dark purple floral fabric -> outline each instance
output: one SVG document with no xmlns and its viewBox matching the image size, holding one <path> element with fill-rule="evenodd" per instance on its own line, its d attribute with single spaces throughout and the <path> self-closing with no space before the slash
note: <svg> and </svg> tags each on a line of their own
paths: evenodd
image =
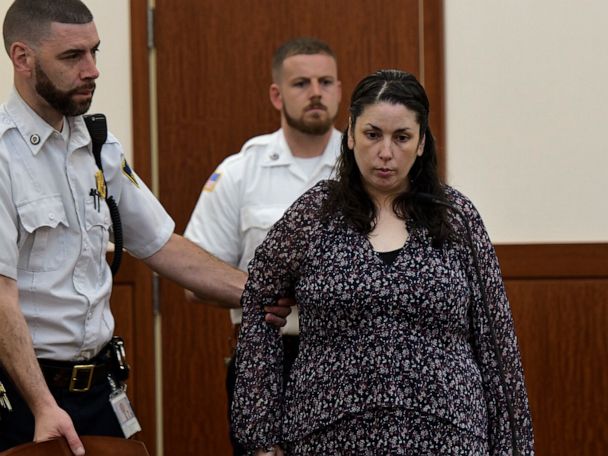
<svg viewBox="0 0 608 456">
<path fill-rule="evenodd" d="M 237 437 L 251 450 L 278 443 L 287 446 L 336 427 L 336 423 L 349 417 L 392 414 L 396 409 L 406 416 L 412 439 L 434 442 L 442 436 L 422 424 L 430 420 L 442 423 L 461 434 L 463 440 L 485 441 L 490 455 L 511 454 L 511 434 L 506 399 L 512 404 L 521 455 L 533 454 L 532 428 L 520 359 L 511 314 L 494 250 L 476 209 L 466 197 L 450 187 L 445 188 L 450 202 L 463 212 L 472 231 L 473 241 L 478 252 L 483 283 L 504 365 L 507 393 L 502 389 L 494 347 L 461 217 L 451 212 L 450 219 L 457 235 L 440 249 L 432 247 L 428 231 L 407 220 L 409 239 L 393 263 L 387 266 L 373 249 L 365 234 L 355 231 L 338 213 L 328 220 L 319 220 L 319 210 L 328 193 L 327 182 L 321 182 L 301 197 L 273 227 L 249 266 L 249 278 L 242 298 L 243 320 L 237 351 L 237 381 L 232 413 Z M 300 313 L 300 351 L 284 389 L 282 378 L 282 344 L 279 332 L 264 322 L 263 308 L 285 294 L 295 294 Z M 441 454 L 461 454 L 458 449 Z"/>
<path fill-rule="evenodd" d="M 288 456 L 338 455 L 347 456 L 452 456 L 480 456 L 488 454 L 487 440 L 463 432 L 459 429 L 428 414 L 417 413 L 404 409 L 381 409 L 343 418 L 329 426 L 308 435 L 294 442 L 284 442 L 284 450 Z"/>
</svg>

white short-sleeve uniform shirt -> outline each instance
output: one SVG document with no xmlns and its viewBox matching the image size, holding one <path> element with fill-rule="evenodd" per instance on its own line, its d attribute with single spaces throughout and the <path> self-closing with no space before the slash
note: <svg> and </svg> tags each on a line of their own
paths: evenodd
<svg viewBox="0 0 608 456">
<path fill-rule="evenodd" d="M 92 358 L 109 340 L 114 332 L 114 321 L 109 305 L 112 283 L 111 272 L 105 259 L 112 224 L 107 204 L 91 195 L 91 190 L 96 189 L 95 175 L 98 170 L 91 149 L 91 141 L 82 116 L 66 118 L 63 134 L 55 130 L 34 112 L 13 89 L 7 102 L 0 107 L 0 274 L 17 281 L 20 305 L 30 330 L 37 357 L 58 360 L 79 360 Z M 174 223 L 155 197 L 127 164 L 118 141 L 110 133 L 101 153 L 108 192 L 117 202 L 122 221 L 124 246 L 134 257 L 145 258 L 157 252 L 169 239 L 174 229 Z"/>
<path fill-rule="evenodd" d="M 206 182 L 185 232 L 185 236 L 227 263 L 246 271 L 249 261 L 253 258 L 256 247 L 261 243 L 272 226 L 295 200 L 318 182 L 331 177 L 340 149 L 341 133 L 334 129 L 325 150 L 311 172 L 292 155 L 281 128 L 274 133 L 253 138 L 244 145 L 240 152 L 225 159 Z M 298 334 L 297 313 L 293 311 L 283 332 L 289 334 Z M 240 323 L 242 314 L 241 309 L 230 309 L 233 324 Z"/>
</svg>

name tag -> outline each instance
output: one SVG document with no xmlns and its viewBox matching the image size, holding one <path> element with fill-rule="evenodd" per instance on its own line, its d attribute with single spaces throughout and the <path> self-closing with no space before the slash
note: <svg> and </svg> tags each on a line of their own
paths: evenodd
<svg viewBox="0 0 608 456">
<path fill-rule="evenodd" d="M 129 438 L 137 432 L 141 431 L 140 425 L 134 413 L 131 405 L 124 391 L 119 390 L 110 396 L 110 400 L 111 404 L 125 436 L 125 438 Z"/>
</svg>

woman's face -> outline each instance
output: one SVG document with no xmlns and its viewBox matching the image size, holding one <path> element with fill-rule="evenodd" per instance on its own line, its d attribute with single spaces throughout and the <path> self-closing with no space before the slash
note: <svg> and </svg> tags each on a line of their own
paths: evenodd
<svg viewBox="0 0 608 456">
<path fill-rule="evenodd" d="M 420 127 L 416 113 L 403 105 L 381 102 L 366 107 L 357 119 L 355 124 L 349 131 L 348 144 L 350 149 L 354 150 L 355 159 L 362 178 L 363 185 L 372 198 L 377 201 L 383 200 L 390 196 L 395 195 L 407 189 L 409 185 L 408 174 L 417 157 L 422 155 L 424 147 L 424 138 L 420 138 Z"/>
</svg>

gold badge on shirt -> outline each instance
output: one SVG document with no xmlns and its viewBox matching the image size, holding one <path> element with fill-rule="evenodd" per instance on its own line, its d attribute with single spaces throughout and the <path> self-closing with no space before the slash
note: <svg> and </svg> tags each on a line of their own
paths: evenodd
<svg viewBox="0 0 608 456">
<path fill-rule="evenodd" d="M 101 170 L 97 170 L 95 176 L 97 192 L 97 196 L 98 196 L 105 199 L 106 197 L 106 188 L 105 183 L 104 176 Z"/>
</svg>

